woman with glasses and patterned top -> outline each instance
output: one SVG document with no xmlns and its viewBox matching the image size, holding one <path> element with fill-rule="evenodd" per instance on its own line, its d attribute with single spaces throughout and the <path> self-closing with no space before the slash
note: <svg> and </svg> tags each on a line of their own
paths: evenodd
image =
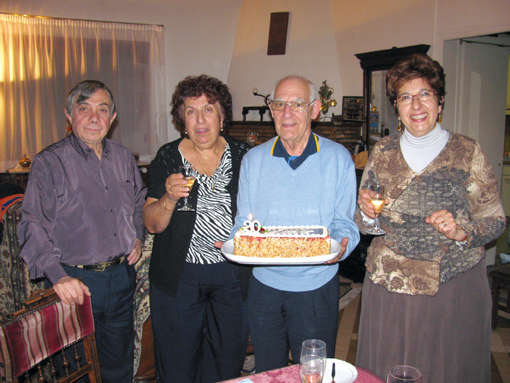
<svg viewBox="0 0 510 383">
<path fill-rule="evenodd" d="M 157 382 L 215 382 L 238 377 L 242 371 L 248 340 L 247 322 L 243 312 L 243 301 L 246 297 L 251 268 L 228 263 L 214 243 L 228 239 L 237 209 L 236 201 L 241 160 L 251 146 L 222 133 L 232 119 L 232 98 L 227 86 L 218 79 L 203 75 L 187 77 L 178 84 L 172 98 L 172 114 L 176 127 L 181 130 L 182 137 L 161 147 L 150 166 L 150 180 L 148 196 L 143 212 L 143 221 L 149 232 L 155 233 L 149 273 L 151 314 L 154 336 Z M 182 165 L 193 165 L 196 170 L 194 183 L 191 187 L 178 171 Z M 182 211 L 185 196 L 193 211 Z"/>
<path fill-rule="evenodd" d="M 373 149 L 362 178 L 355 220 L 362 234 L 369 229 L 375 216 L 368 192 L 368 185 L 376 179 L 386 188 L 385 205 L 379 219 L 380 226 L 386 233 L 373 239 L 367 255 L 356 364 L 373 371 L 384 380 L 392 367 L 399 365 L 411 365 L 421 370 L 424 383 L 441 382 L 490 382 L 491 301 L 486 265 L 484 245 L 499 237 L 504 230 L 506 221 L 495 175 L 488 160 L 475 140 L 443 129 L 437 120 L 444 107 L 445 76 L 441 65 L 426 55 L 416 54 L 397 63 L 387 74 L 387 93 L 404 131 L 380 140 Z"/>
</svg>

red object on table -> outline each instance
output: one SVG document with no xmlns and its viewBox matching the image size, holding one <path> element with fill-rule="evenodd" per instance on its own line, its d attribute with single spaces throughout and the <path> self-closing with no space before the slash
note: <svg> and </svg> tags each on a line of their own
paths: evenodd
<svg viewBox="0 0 510 383">
<path fill-rule="evenodd" d="M 299 370 L 299 365 L 293 365 L 288 367 L 269 371 L 262 373 L 246 376 L 226 381 L 223 383 L 227 383 L 241 382 L 248 379 L 255 383 L 300 383 Z M 358 376 L 354 383 L 384 383 L 384 381 L 368 370 L 355 366 L 358 374 Z"/>
</svg>

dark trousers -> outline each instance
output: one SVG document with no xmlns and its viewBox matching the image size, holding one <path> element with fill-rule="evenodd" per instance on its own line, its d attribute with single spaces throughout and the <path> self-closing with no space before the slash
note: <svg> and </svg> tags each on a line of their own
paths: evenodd
<svg viewBox="0 0 510 383">
<path fill-rule="evenodd" d="M 136 273 L 133 266 L 126 261 L 119 265 L 107 267 L 105 271 L 85 270 L 64 265 L 65 269 L 69 276 L 76 278 L 81 278 L 90 290 L 92 307 L 95 324 L 95 333 L 102 379 L 103 383 L 131 383 L 133 378 L 134 346 L 133 301 L 133 297 L 136 281 Z"/>
<path fill-rule="evenodd" d="M 233 378 L 240 376 L 246 352 L 248 333 L 244 319 L 238 267 L 226 262 L 204 265 L 186 263 L 176 297 L 171 297 L 151 284 L 150 289 L 151 318 L 153 327 L 157 378 L 158 382 L 173 383 L 183 383 L 192 382 L 196 383 L 215 382 Z"/>
<path fill-rule="evenodd" d="M 289 348 L 291 352 L 294 363 L 299 363 L 302 341 L 309 339 L 322 339 L 326 344 L 328 358 L 334 358 L 338 324 L 339 281 L 337 275 L 323 286 L 315 290 L 302 292 L 291 292 L 274 289 L 263 284 L 252 275 L 250 282 L 248 301 L 248 310 L 249 326 L 253 344 L 255 357 L 255 367 L 257 373 L 283 367 L 289 364 Z"/>
</svg>

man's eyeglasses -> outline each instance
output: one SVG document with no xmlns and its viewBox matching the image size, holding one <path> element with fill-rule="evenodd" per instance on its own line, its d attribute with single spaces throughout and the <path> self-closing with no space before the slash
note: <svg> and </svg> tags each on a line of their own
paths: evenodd
<svg viewBox="0 0 510 383">
<path fill-rule="evenodd" d="M 270 100 L 269 103 L 270 108 L 274 111 L 282 111 L 284 110 L 286 105 L 289 105 L 292 111 L 297 112 L 302 112 L 306 110 L 306 108 L 315 102 L 316 100 L 311 101 L 310 103 L 300 102 L 301 101 L 295 102 L 290 102 L 280 101 Z"/>
<path fill-rule="evenodd" d="M 420 102 L 425 102 L 430 101 L 436 94 L 437 96 L 437 92 L 427 90 L 419 93 L 415 95 L 411 95 L 409 94 L 403 95 L 396 98 L 396 102 L 398 105 L 402 105 L 411 104 L 415 96 L 419 98 Z"/>
</svg>

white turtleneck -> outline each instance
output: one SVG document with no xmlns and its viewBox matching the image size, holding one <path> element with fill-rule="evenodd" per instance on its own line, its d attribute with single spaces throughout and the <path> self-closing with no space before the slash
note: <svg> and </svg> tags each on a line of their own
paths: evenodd
<svg viewBox="0 0 510 383">
<path fill-rule="evenodd" d="M 415 172 L 419 173 L 432 162 L 433 159 L 439 154 L 446 144 L 449 138 L 449 132 L 441 128 L 440 124 L 436 122 L 436 127 L 429 133 L 421 137 L 416 137 L 409 133 L 406 128 L 400 139 L 400 145 L 404 158 L 411 169 Z"/>
</svg>

